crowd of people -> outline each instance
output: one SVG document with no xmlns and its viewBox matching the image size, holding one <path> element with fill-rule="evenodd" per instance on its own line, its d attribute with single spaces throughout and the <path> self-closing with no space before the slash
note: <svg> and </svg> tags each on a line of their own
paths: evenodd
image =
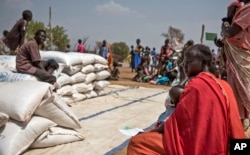
<svg viewBox="0 0 250 155">
<path fill-rule="evenodd" d="M 131 57 L 130 64 L 131 70 L 132 72 L 136 71 L 136 74 L 133 79 L 134 81 L 141 82 L 148 82 L 152 84 L 171 84 L 175 79 L 179 79 L 179 69 L 178 54 L 175 53 L 177 53 L 172 46 L 169 45 L 169 41 L 170 40 L 166 39 L 164 44 L 161 48 L 160 53 L 158 54 L 155 47 L 152 48 L 152 50 L 147 46 L 144 48 L 141 44 L 141 40 L 137 38 L 135 49 L 133 45 L 132 44 L 130 53 Z"/>
</svg>

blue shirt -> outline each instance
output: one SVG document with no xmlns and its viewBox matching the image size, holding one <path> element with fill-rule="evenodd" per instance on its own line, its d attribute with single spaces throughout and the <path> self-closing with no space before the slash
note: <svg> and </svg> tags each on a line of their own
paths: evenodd
<svg viewBox="0 0 250 155">
<path fill-rule="evenodd" d="M 101 46 L 99 53 L 99 55 L 106 59 L 107 59 L 109 50 L 107 46 Z"/>
</svg>

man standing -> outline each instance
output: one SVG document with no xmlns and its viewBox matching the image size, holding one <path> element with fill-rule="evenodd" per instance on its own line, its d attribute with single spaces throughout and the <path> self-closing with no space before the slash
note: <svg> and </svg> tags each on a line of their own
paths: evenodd
<svg viewBox="0 0 250 155">
<path fill-rule="evenodd" d="M 99 54 L 100 56 L 106 59 L 108 58 L 109 50 L 108 46 L 106 44 L 106 40 L 103 40 L 103 43 L 101 47 L 100 46 Z"/>
<path fill-rule="evenodd" d="M 53 71 L 59 67 L 59 66 L 56 61 L 52 59 L 45 62 L 41 61 L 41 58 L 39 50 L 39 45 L 41 45 L 45 42 L 46 38 L 46 32 L 43 30 L 38 30 L 35 34 L 35 40 L 33 40 L 29 41 L 21 46 L 16 56 L 16 68 L 19 73 L 29 74 L 32 75 L 36 76 L 39 80 L 53 84 L 56 82 L 56 77 L 52 75 Z"/>
<path fill-rule="evenodd" d="M 32 12 L 29 10 L 24 10 L 22 14 L 22 18 L 16 22 L 16 23 L 10 31 L 3 40 L 0 40 L 0 54 L 8 54 L 15 55 L 15 50 L 17 49 L 18 45 L 19 47 L 24 44 L 26 29 L 28 22 L 32 20 Z"/>
</svg>

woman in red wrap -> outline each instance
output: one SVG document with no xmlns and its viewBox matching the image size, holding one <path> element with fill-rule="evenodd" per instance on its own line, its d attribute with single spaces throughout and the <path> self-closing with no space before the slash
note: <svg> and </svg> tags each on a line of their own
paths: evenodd
<svg viewBox="0 0 250 155">
<path fill-rule="evenodd" d="M 209 73 L 212 57 L 211 52 L 208 47 L 198 44 L 189 48 L 186 52 L 184 58 L 185 71 L 188 77 L 192 77 L 185 88 L 183 93 L 180 97 L 179 102 L 174 112 L 164 124 L 158 128 L 132 137 L 128 146 L 127 155 L 143 155 L 147 154 L 162 155 L 209 155 L 227 155 L 229 151 L 229 142 L 230 138 L 246 138 L 241 123 L 236 101 L 232 90 L 228 83 L 222 80 L 216 78 L 213 74 Z"/>
</svg>

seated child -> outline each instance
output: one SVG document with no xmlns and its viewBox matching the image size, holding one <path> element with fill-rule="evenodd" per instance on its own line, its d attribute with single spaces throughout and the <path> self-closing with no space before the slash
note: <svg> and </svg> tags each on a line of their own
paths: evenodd
<svg viewBox="0 0 250 155">
<path fill-rule="evenodd" d="M 178 86 L 173 86 L 169 91 L 169 101 L 167 98 L 165 103 L 166 109 L 166 111 L 162 113 L 159 117 L 155 126 L 156 128 L 160 126 L 160 124 L 161 124 L 166 121 L 169 117 L 174 111 L 179 101 L 179 99 L 184 90 L 184 87 L 181 85 L 176 85 Z"/>
<path fill-rule="evenodd" d="M 139 82 L 148 82 L 152 77 L 149 73 L 147 62 L 147 59 L 144 57 L 143 56 L 141 63 L 137 66 L 136 73 L 138 73 L 134 76 L 133 80 Z"/>
<path fill-rule="evenodd" d="M 117 62 L 114 61 L 113 64 L 113 69 L 111 69 L 111 73 L 110 78 L 112 80 L 118 80 L 119 78 L 120 72 L 118 68 L 118 66 L 119 66 Z"/>
</svg>

